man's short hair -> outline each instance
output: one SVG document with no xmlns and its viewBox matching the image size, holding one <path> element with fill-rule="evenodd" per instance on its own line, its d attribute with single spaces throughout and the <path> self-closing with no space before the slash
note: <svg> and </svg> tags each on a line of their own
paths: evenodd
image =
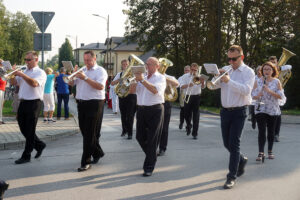
<svg viewBox="0 0 300 200">
<path fill-rule="evenodd" d="M 270 61 L 273 60 L 277 60 L 277 57 L 275 56 L 270 56 L 268 60 Z"/>
<path fill-rule="evenodd" d="M 243 55 L 243 49 L 238 45 L 232 45 L 228 50 L 228 52 L 232 52 L 236 51 L 240 53 L 240 55 Z"/>
<path fill-rule="evenodd" d="M 126 59 L 124 59 L 121 61 L 121 65 L 123 62 L 128 62 L 126 63 L 130 62 Z"/>
<path fill-rule="evenodd" d="M 184 70 L 188 68 L 190 69 L 190 65 L 186 65 L 184 68 Z"/>
<path fill-rule="evenodd" d="M 86 54 L 90 54 L 94 59 L 96 57 L 96 53 L 95 55 L 94 51 L 90 50 L 84 52 L 85 56 Z"/>
<path fill-rule="evenodd" d="M 197 63 L 192 63 L 190 67 L 197 67 L 198 68 L 199 67 Z"/>
<path fill-rule="evenodd" d="M 35 51 L 28 51 L 28 53 L 27 51 L 25 55 L 31 54 L 35 57 L 38 58 L 38 53 Z"/>
<path fill-rule="evenodd" d="M 61 67 L 60 70 L 60 72 L 66 72 L 66 69 L 63 67 Z"/>
</svg>

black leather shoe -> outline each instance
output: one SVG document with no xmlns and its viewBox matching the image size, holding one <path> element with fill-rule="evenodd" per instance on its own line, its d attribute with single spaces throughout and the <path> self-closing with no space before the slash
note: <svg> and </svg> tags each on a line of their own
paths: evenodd
<svg viewBox="0 0 300 200">
<path fill-rule="evenodd" d="M 235 180 L 233 179 L 227 178 L 227 179 L 223 187 L 225 189 L 229 189 L 233 188 L 233 187 L 235 184 Z"/>
<path fill-rule="evenodd" d="M 34 158 L 35 158 L 35 159 L 40 157 L 42 154 L 42 153 L 46 146 L 46 143 L 45 146 L 44 146 L 39 150 L 37 150 L 37 152 Z"/>
<path fill-rule="evenodd" d="M 99 162 L 100 158 L 102 158 L 105 154 L 104 153 L 98 157 L 93 158 L 93 162 L 92 160 L 91 164 L 97 164 Z"/>
<path fill-rule="evenodd" d="M 130 140 L 132 139 L 132 136 L 130 135 L 129 134 L 127 139 Z"/>
<path fill-rule="evenodd" d="M 158 154 L 156 155 L 159 156 L 164 156 L 165 155 L 165 151 L 164 150 L 160 150 Z"/>
<path fill-rule="evenodd" d="M 85 164 L 87 165 L 81 166 L 82 167 L 78 168 L 78 172 L 82 172 L 87 170 L 91 168 L 91 165 L 89 164 Z"/>
<path fill-rule="evenodd" d="M 245 167 L 247 163 L 248 159 L 247 157 L 244 157 L 243 161 L 241 161 L 238 167 L 237 176 L 238 177 L 242 176 L 243 175 L 245 171 Z"/>
<path fill-rule="evenodd" d="M 183 123 L 180 123 L 179 125 L 179 129 L 182 129 L 183 127 Z"/>
<path fill-rule="evenodd" d="M 4 193 L 8 188 L 9 186 L 10 185 L 5 182 L 0 180 L 0 200 L 4 199 L 3 198 Z"/>
<path fill-rule="evenodd" d="M 27 159 L 21 158 L 17 160 L 16 159 L 15 164 L 23 164 L 31 161 L 29 160 L 31 159 Z"/>
<path fill-rule="evenodd" d="M 197 136 L 193 136 L 193 139 L 196 140 L 197 140 Z"/>
<path fill-rule="evenodd" d="M 121 137 L 125 136 L 126 134 L 126 132 L 122 132 Z"/>
<path fill-rule="evenodd" d="M 279 137 L 278 135 L 275 135 L 274 140 L 276 142 L 280 142 Z"/>
<path fill-rule="evenodd" d="M 143 175 L 144 177 L 148 177 L 152 175 L 152 172 L 144 172 Z"/>
<path fill-rule="evenodd" d="M 187 131 L 187 135 L 188 137 L 191 133 L 191 128 L 187 128 L 186 131 Z"/>
</svg>

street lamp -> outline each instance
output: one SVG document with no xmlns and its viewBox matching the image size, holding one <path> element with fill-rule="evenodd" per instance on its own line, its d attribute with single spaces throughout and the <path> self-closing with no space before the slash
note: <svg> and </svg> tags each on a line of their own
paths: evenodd
<svg viewBox="0 0 300 200">
<path fill-rule="evenodd" d="M 76 34 L 76 37 L 75 37 L 71 35 L 67 35 L 65 36 L 73 39 L 75 39 L 76 45 L 76 50 L 74 54 L 76 58 L 75 59 L 77 64 L 79 65 L 79 52 L 78 54 L 79 51 L 77 49 L 77 39 L 78 39 Z"/>
<path fill-rule="evenodd" d="M 97 14 L 91 14 L 94 16 L 102 18 L 102 19 L 106 20 L 107 24 L 107 40 L 109 39 L 109 16 L 108 14 L 107 18 Z M 110 42 L 107 41 L 107 46 L 106 53 L 107 57 L 106 55 L 107 59 L 107 66 L 108 68 L 108 54 L 109 44 L 108 43 Z M 110 64 L 111 62 L 112 61 L 109 62 Z"/>
</svg>

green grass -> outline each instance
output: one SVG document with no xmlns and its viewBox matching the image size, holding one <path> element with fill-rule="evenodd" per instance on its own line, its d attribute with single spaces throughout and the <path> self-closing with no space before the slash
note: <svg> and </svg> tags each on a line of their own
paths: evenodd
<svg viewBox="0 0 300 200">
<path fill-rule="evenodd" d="M 287 110 L 282 110 L 282 114 L 287 115 L 300 115 L 300 109 L 291 109 L 293 110 L 289 109 Z"/>
<path fill-rule="evenodd" d="M 12 112 L 12 100 L 6 100 L 4 104 L 3 111 L 3 116 L 6 117 L 11 117 L 16 116 L 16 113 Z M 53 116 L 56 117 L 57 113 L 57 104 L 55 107 L 55 111 Z M 62 110 L 61 113 L 63 117 L 64 115 L 63 116 L 64 112 L 64 108 L 60 109 Z M 42 117 L 43 112 L 41 110 L 41 112 L 40 116 Z M 69 112 L 69 116 L 72 117 L 72 116 Z"/>
</svg>

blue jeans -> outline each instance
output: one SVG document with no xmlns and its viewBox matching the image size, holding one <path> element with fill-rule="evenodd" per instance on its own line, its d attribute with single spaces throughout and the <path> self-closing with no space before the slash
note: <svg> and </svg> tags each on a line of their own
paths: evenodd
<svg viewBox="0 0 300 200">
<path fill-rule="evenodd" d="M 65 118 L 69 118 L 69 109 L 68 105 L 69 99 L 69 94 L 57 94 L 58 101 L 57 106 L 57 118 L 60 118 L 61 116 L 61 109 L 62 99 L 64 102 L 64 110 Z"/>
<path fill-rule="evenodd" d="M 244 157 L 240 152 L 240 140 L 242 133 L 246 117 L 246 107 L 243 108 L 235 110 L 227 110 L 223 108 L 220 113 L 221 119 L 221 126 L 223 141 L 225 148 L 229 151 L 230 155 L 229 166 L 229 173 L 227 174 L 227 178 L 234 179 L 236 179 L 237 176 L 236 176 L 238 168 L 240 161 L 243 161 Z"/>
</svg>

